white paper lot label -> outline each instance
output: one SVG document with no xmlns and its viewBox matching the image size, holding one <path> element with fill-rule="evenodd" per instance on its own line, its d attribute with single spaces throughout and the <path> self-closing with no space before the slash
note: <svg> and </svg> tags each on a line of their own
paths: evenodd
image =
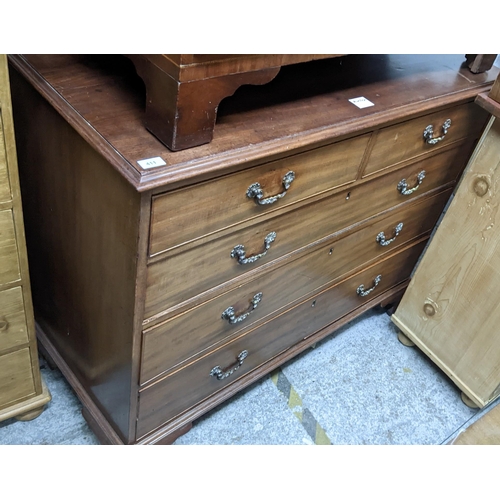
<svg viewBox="0 0 500 500">
<path fill-rule="evenodd" d="M 151 158 L 137 161 L 137 162 L 141 167 L 145 169 L 150 168 L 167 165 L 166 164 L 166 162 L 160 157 L 153 157 L 155 158 Z"/>
<path fill-rule="evenodd" d="M 349 99 L 349 103 L 350 102 L 359 108 L 364 108 L 372 106 L 374 106 L 374 103 L 373 103 L 364 97 L 356 97 L 358 98 Z"/>
</svg>

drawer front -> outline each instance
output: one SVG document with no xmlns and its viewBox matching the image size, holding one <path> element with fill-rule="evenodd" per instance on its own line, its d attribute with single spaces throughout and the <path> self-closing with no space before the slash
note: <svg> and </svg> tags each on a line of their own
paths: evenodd
<svg viewBox="0 0 500 500">
<path fill-rule="evenodd" d="M 0 291 L 0 351 L 22 345 L 28 342 L 28 335 L 23 296 L 21 287 L 16 287 L 11 289 Z"/>
<path fill-rule="evenodd" d="M 201 247 L 173 260 L 173 265 L 170 258 L 151 264 L 148 268 L 148 278 L 144 318 L 150 318 L 163 312 L 170 306 L 185 298 L 198 294 L 208 287 L 244 273 L 247 266 L 239 265 L 230 255 L 232 249 L 235 245 L 255 241 L 263 241 L 264 236 L 272 232 L 276 232 L 276 238 L 265 258 L 259 260 L 253 267 L 296 251 L 349 226 L 456 179 L 461 172 L 468 157 L 463 155 L 463 147 L 453 149 L 368 182 L 355 186 L 350 189 L 252 226 L 248 226 L 217 241 L 207 250 Z M 417 184 L 416 177 L 424 169 L 426 174 L 417 190 L 408 195 L 402 195 L 397 185 L 405 178 L 411 191 Z M 186 270 L 191 266 L 196 266 L 200 271 L 199 275 L 187 282 L 186 276 L 193 271 Z"/>
<path fill-rule="evenodd" d="M 6 284 L 20 279 L 20 274 L 17 245 L 13 219 L 13 215 L 11 210 L 0 211 L 0 284 Z"/>
<path fill-rule="evenodd" d="M 221 284 L 237 278 L 255 270 L 262 263 L 267 263 L 273 260 L 273 256 L 282 257 L 284 248 L 281 231 L 276 232 L 276 238 L 270 245 L 265 255 L 258 261 L 238 265 L 237 258 L 230 257 L 236 241 L 242 242 L 258 233 L 261 243 L 261 251 L 265 249 L 263 232 L 274 225 L 270 224 L 261 228 L 248 228 L 209 243 L 202 247 L 197 247 L 152 264 L 148 268 L 148 278 L 147 307 L 152 303 L 165 310 L 173 307 L 180 302 L 186 301 Z M 258 250 L 251 252 L 254 245 L 244 245 L 245 249 L 249 249 L 248 258 L 259 254 Z M 293 239 L 293 231 L 290 227 L 290 238 Z M 146 313 L 150 314 L 152 310 L 148 308 Z M 418 212 L 411 216 L 418 217 Z M 391 230 L 388 226 L 385 231 Z"/>
<path fill-rule="evenodd" d="M 342 238 L 335 238 L 307 254 L 266 274 L 262 277 L 188 311 L 144 332 L 140 379 L 142 384 L 209 348 L 283 308 L 323 287 L 371 261 L 380 258 L 393 249 L 423 234 L 431 231 L 438 219 L 451 193 L 450 189 L 438 195 L 418 201 L 405 208 L 377 218 L 367 226 Z M 230 325 L 221 318 L 221 313 L 233 302 L 249 309 L 249 300 L 258 292 L 262 292 L 262 300 L 243 322 Z M 396 225 L 404 223 L 398 235 L 394 236 Z M 388 236 L 377 243 L 377 235 L 382 232 Z M 247 301 L 241 304 L 240 298 Z M 241 314 L 242 309 L 235 307 Z"/>
<path fill-rule="evenodd" d="M 388 127 L 380 130 L 377 135 L 375 144 L 371 152 L 362 177 L 364 177 L 404 161 L 410 160 L 424 154 L 428 154 L 453 142 L 465 138 L 473 140 L 478 138 L 482 129 L 486 122 L 488 115 L 483 109 L 473 103 L 468 103 L 411 120 L 404 123 Z M 428 126 L 432 126 L 433 130 L 432 138 L 436 139 L 442 137 L 444 138 L 434 144 L 429 144 L 424 137 L 424 131 Z M 443 135 L 443 125 L 447 120 L 451 120 L 451 124 L 444 136 Z"/>
<path fill-rule="evenodd" d="M 192 187 L 154 197 L 152 207 L 150 255 L 154 255 L 204 235 L 244 221 L 269 211 L 281 208 L 319 193 L 355 181 L 370 135 L 365 135 L 273 162 L 213 181 L 208 182 Z M 254 198 L 247 196 L 247 191 L 251 185 L 256 193 L 260 186 L 264 200 L 284 193 L 285 195 L 274 202 L 259 205 Z M 283 180 L 288 172 L 294 172 L 294 178 L 286 190 Z"/>
<path fill-rule="evenodd" d="M 2 117 L 0 107 L 0 202 L 10 200 L 11 196 L 10 184 L 8 174 L 6 152 L 6 147 L 4 139 Z"/>
<path fill-rule="evenodd" d="M 30 350 L 28 347 L 14 352 L 0 356 L 0 409 L 17 401 L 25 398 L 35 393 L 35 389 L 32 372 Z"/>
<path fill-rule="evenodd" d="M 369 268 L 297 306 L 259 328 L 240 337 L 199 359 L 190 365 L 172 374 L 140 392 L 137 434 L 138 438 L 160 426 L 292 346 L 383 292 L 408 278 L 426 243 L 422 242 L 391 257 Z M 226 378 L 219 380 L 210 374 L 214 367 L 219 366 L 225 371 L 234 366 L 238 356 L 243 350 L 248 350 L 248 355 L 239 369 Z M 368 290 L 377 275 L 382 275 L 380 283 L 371 293 L 364 297 L 359 296 L 356 291 L 361 284 Z"/>
</svg>

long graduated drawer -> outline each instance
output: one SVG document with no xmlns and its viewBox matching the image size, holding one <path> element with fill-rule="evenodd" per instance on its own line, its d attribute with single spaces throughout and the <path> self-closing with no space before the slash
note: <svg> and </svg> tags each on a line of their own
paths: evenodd
<svg viewBox="0 0 500 500">
<path fill-rule="evenodd" d="M 255 330 L 239 337 L 218 349 L 200 358 L 190 365 L 153 384 L 140 392 L 137 432 L 139 437 L 170 420 L 179 413 L 188 409 L 211 394 L 231 383 L 301 340 L 306 338 L 362 304 L 369 298 L 372 298 L 409 277 L 410 273 L 425 245 L 424 241 L 366 269 L 352 277 L 299 305 Z M 212 375 L 214 368 L 218 366 L 227 374 L 237 365 L 239 369 L 221 380 Z M 374 289 L 364 297 L 356 292 L 361 284 L 368 290 Z M 237 359 L 245 350 L 248 354 L 240 367 Z M 379 284 L 373 284 L 378 276 L 382 277 Z"/>
<path fill-rule="evenodd" d="M 386 253 L 430 231 L 434 226 L 452 191 L 447 190 L 431 197 L 426 197 L 397 210 L 376 218 L 360 229 L 352 229 L 347 237 L 342 232 L 296 260 L 283 262 L 281 266 L 202 304 L 144 332 L 140 379 L 143 383 L 210 348 L 263 320 L 303 298 L 350 273 L 358 268 L 383 257 Z M 231 323 L 223 314 L 228 306 L 233 307 L 235 317 L 241 320 Z M 257 304 L 251 304 L 260 293 Z"/>
<path fill-rule="evenodd" d="M 144 315 L 146 319 L 155 316 L 162 316 L 166 310 L 215 286 L 242 275 L 248 267 L 254 267 L 267 261 L 279 258 L 303 248 L 340 230 L 378 214 L 410 199 L 455 181 L 465 165 L 467 157 L 463 152 L 471 150 L 471 143 L 462 143 L 459 147 L 445 150 L 424 160 L 390 172 L 369 182 L 354 185 L 338 193 L 261 222 L 257 222 L 250 226 L 245 225 L 239 230 L 235 229 L 226 236 L 214 241 L 205 242 L 182 254 L 153 263 L 148 268 L 147 286 Z M 275 237 L 266 256 L 250 266 L 240 265 L 237 258 L 231 258 L 232 250 L 239 244 L 257 241 L 262 247 L 267 236 L 275 232 Z M 405 179 L 410 189 L 406 191 L 399 188 Z M 423 171 L 426 176 L 421 180 L 416 179 Z"/>
</svg>

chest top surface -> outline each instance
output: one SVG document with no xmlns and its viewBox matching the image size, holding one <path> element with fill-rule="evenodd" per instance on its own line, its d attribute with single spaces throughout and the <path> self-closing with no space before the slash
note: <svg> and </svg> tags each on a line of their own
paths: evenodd
<svg viewBox="0 0 500 500">
<path fill-rule="evenodd" d="M 166 189 L 197 180 L 202 180 L 338 140 L 447 106 L 473 99 L 478 93 L 488 90 L 499 72 L 496 66 L 484 73 L 472 74 L 464 64 L 464 55 L 354 55 L 285 66 L 272 82 L 263 86 L 245 86 L 220 103 L 213 141 L 208 144 L 173 153 L 143 127 L 145 97 L 143 84 L 130 61 L 121 55 L 9 55 L 12 64 L 92 146 L 97 149 L 139 192 L 161 187 Z M 144 168 L 137 162 L 148 158 L 161 158 L 165 164 L 151 168 Z M 362 97 L 374 104 L 360 108 L 350 100 Z"/>
</svg>

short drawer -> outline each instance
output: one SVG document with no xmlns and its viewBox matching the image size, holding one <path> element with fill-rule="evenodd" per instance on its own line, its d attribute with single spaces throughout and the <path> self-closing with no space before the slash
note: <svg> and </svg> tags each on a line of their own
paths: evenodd
<svg viewBox="0 0 500 500">
<path fill-rule="evenodd" d="M 408 278 L 425 245 L 425 241 L 402 251 L 302 303 L 259 328 L 239 337 L 152 385 L 140 391 L 137 430 L 138 438 L 155 429 L 235 381 L 280 353 L 316 332 L 385 291 Z M 237 358 L 244 351 L 249 352 L 240 367 L 229 376 L 220 380 L 211 374 L 216 366 L 224 373 L 229 371 L 238 364 Z M 381 276 L 379 283 L 370 293 L 375 278 Z M 360 286 L 364 286 L 365 297 L 356 293 Z"/>
<path fill-rule="evenodd" d="M 448 190 L 438 195 L 420 200 L 401 209 L 376 218 L 363 228 L 353 232 L 347 236 L 334 238 L 307 254 L 266 274 L 261 278 L 241 286 L 219 297 L 144 332 L 140 379 L 142 384 L 222 341 L 294 302 L 335 281 L 363 265 L 380 258 L 393 249 L 421 235 L 432 231 L 452 191 Z M 235 324 L 228 324 L 221 317 L 221 313 L 234 301 L 242 306 L 247 306 L 240 298 L 251 299 L 257 293 L 262 293 L 261 301 L 245 320 Z M 235 306 L 235 311 L 242 311 Z"/>
<path fill-rule="evenodd" d="M 199 246 L 180 256 L 153 263 L 148 266 L 147 286 L 144 317 L 149 318 L 160 315 L 171 306 L 210 287 L 242 274 L 249 267 L 253 267 L 296 251 L 345 228 L 382 212 L 456 179 L 461 172 L 467 159 L 462 148 L 454 148 L 376 179 L 354 186 L 347 190 L 254 225 L 244 227 L 223 237 L 207 247 Z M 254 241 L 263 242 L 265 235 L 276 232 L 276 238 L 266 256 L 250 266 L 241 265 L 230 255 L 233 248 L 239 244 L 247 245 Z M 403 189 L 398 189 L 404 179 L 407 184 L 407 195 L 402 194 Z M 425 178 L 417 180 L 417 174 L 425 171 Z M 189 266 L 193 266 L 199 271 L 198 276 Z"/>
<path fill-rule="evenodd" d="M 35 389 L 31 364 L 30 348 L 24 348 L 19 350 L 0 356 L 0 409 L 15 402 L 23 399 L 35 393 Z"/>
<path fill-rule="evenodd" d="M 28 342 L 28 336 L 23 296 L 21 287 L 16 287 L 11 289 L 0 291 L 0 351 L 16 347 Z"/>
<path fill-rule="evenodd" d="M 4 210 L 0 212 L 0 284 L 9 283 L 20 279 L 20 272 L 18 256 L 18 251 L 14 226 L 12 210 Z"/>
<path fill-rule="evenodd" d="M 157 196 L 153 198 L 150 243 L 150 256 L 166 251 L 183 243 L 257 216 L 268 211 L 283 207 L 317 194 L 343 185 L 355 180 L 369 139 L 369 135 L 358 137 L 282 159 L 226 177 L 170 193 Z M 262 198 L 259 205 L 256 197 L 248 197 L 247 192 L 257 193 L 262 190 Z M 270 203 L 272 198 L 276 196 L 276 201 Z"/>
<path fill-rule="evenodd" d="M 394 166 L 399 163 L 417 158 L 421 155 L 431 153 L 455 141 L 463 139 L 473 140 L 478 138 L 488 118 L 488 114 L 481 108 L 473 103 L 467 103 L 421 117 L 396 125 L 381 129 L 376 136 L 376 142 L 372 149 L 366 166 L 364 170 L 363 177 L 367 176 L 381 170 Z M 450 125 L 445 135 L 442 128 L 449 119 Z M 424 136 L 424 132 L 428 127 L 432 127 L 432 131 L 428 131 L 427 140 Z"/>
<path fill-rule="evenodd" d="M 11 199 L 11 195 L 10 184 L 8 174 L 7 162 L 6 153 L 6 148 L 4 138 L 2 123 L 1 108 L 0 109 L 0 202 L 6 201 Z"/>
</svg>

